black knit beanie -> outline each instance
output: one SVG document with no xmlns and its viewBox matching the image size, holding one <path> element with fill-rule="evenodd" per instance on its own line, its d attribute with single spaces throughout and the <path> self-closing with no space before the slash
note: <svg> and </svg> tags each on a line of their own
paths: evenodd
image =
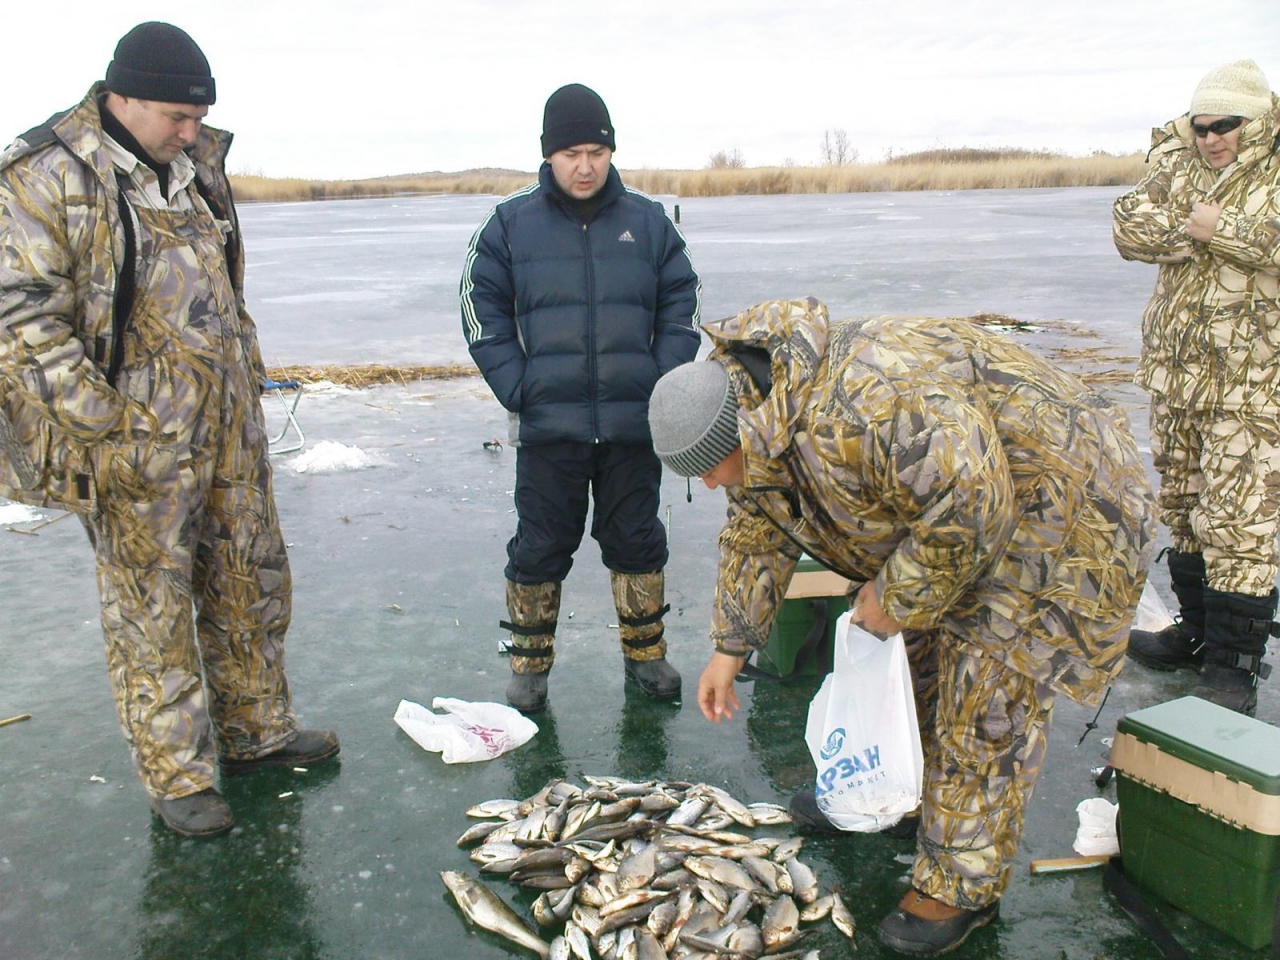
<svg viewBox="0 0 1280 960">
<path fill-rule="evenodd" d="M 586 86 L 577 83 L 564 86 L 555 91 L 546 102 L 541 141 L 543 158 L 564 149 L 582 144 L 600 144 L 616 151 L 614 131 L 607 108 L 599 95 Z"/>
<path fill-rule="evenodd" d="M 205 55 L 186 32 L 170 24 L 152 21 L 139 24 L 121 38 L 115 50 L 114 57 L 107 69 L 105 81 L 108 90 L 122 96 L 162 102 L 198 105 L 212 105 L 215 101 L 215 82 Z"/>
</svg>

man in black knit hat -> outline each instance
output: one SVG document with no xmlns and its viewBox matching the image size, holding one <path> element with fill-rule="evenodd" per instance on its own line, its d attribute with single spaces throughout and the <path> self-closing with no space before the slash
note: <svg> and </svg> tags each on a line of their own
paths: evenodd
<svg viewBox="0 0 1280 960">
<path fill-rule="evenodd" d="M 573 83 L 556 90 L 546 102 L 541 143 L 544 160 L 537 182 L 498 203 L 472 238 L 461 283 L 462 326 L 472 356 L 511 419 L 511 438 L 516 444 L 516 532 L 507 545 L 506 600 L 513 645 L 507 701 L 527 714 L 544 708 L 563 583 L 585 530 L 589 499 L 594 501 L 591 531 L 611 575 L 626 677 L 648 696 L 669 701 L 680 696 L 680 675 L 667 660 L 663 626 L 666 535 L 658 515 L 661 466 L 652 449 L 647 419 L 648 396 L 660 376 L 696 356 L 700 285 L 682 238 L 660 204 L 624 186 L 611 161 L 615 145 L 614 127 L 604 101 L 589 87 Z"/>
<path fill-rule="evenodd" d="M 214 786 L 215 770 L 234 775 L 277 765 L 302 765 L 336 757 L 340 743 L 331 731 L 298 729 L 284 672 L 283 643 L 292 605 L 290 573 L 273 497 L 266 435 L 259 399 L 264 372 L 255 327 L 244 306 L 242 246 L 224 162 L 231 135 L 202 124 L 216 91 L 207 58 L 189 35 L 171 24 L 148 21 L 122 37 L 105 76 L 78 105 L 20 136 L 0 158 L 0 497 L 78 512 L 94 549 L 109 672 L 121 724 L 153 809 L 170 829 L 184 836 L 214 836 L 232 829 L 232 812 Z"/>
</svg>

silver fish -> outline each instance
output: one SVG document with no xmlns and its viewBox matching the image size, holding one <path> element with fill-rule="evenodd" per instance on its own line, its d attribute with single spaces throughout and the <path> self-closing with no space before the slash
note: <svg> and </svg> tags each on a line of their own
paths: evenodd
<svg viewBox="0 0 1280 960">
<path fill-rule="evenodd" d="M 782 863 L 800 854 L 804 841 L 802 837 L 794 837 L 781 842 L 773 850 L 771 856 L 777 863 Z"/>
<path fill-rule="evenodd" d="M 786 868 L 791 878 L 795 896 L 802 904 L 808 904 L 816 900 L 819 894 L 819 886 L 816 876 L 810 868 L 797 858 L 792 858 L 786 862 Z"/>
<path fill-rule="evenodd" d="M 747 808 L 751 813 L 757 825 L 761 826 L 784 825 L 792 822 L 792 817 L 787 809 L 777 804 L 756 802 L 748 804 Z"/>
<path fill-rule="evenodd" d="M 795 942 L 800 934 L 799 924 L 800 920 L 799 911 L 792 897 L 783 895 L 776 898 L 766 909 L 762 923 L 762 932 L 766 949 L 775 950 L 784 948 Z"/>
<path fill-rule="evenodd" d="M 550 945 L 544 941 L 499 897 L 478 880 L 455 871 L 442 871 L 440 876 L 465 916 L 475 925 L 494 932 L 548 960 L 550 956 Z"/>
<path fill-rule="evenodd" d="M 669 960 L 668 954 L 656 936 L 648 930 L 641 930 L 637 932 L 635 940 L 637 948 L 636 954 L 637 960 Z"/>
<path fill-rule="evenodd" d="M 519 801 L 508 799 L 493 799 L 470 807 L 466 812 L 467 817 L 487 819 L 499 817 L 505 819 L 512 819 L 520 805 Z"/>
<path fill-rule="evenodd" d="M 831 918 L 836 927 L 847 937 L 853 939 L 856 929 L 856 921 L 838 892 L 832 891 L 832 900 Z"/>
<path fill-rule="evenodd" d="M 834 899 L 831 893 L 818 898 L 810 903 L 804 905 L 800 911 L 800 919 L 805 922 L 815 922 L 825 918 L 831 913 Z"/>
<path fill-rule="evenodd" d="M 676 826 L 690 826 L 697 822 L 710 805 L 709 800 L 699 797 L 686 798 L 675 810 L 670 813 L 665 822 L 669 825 Z"/>
<path fill-rule="evenodd" d="M 504 821 L 485 821 L 471 826 L 460 836 L 456 842 L 459 847 L 466 847 L 485 839 L 502 825 Z"/>
<path fill-rule="evenodd" d="M 566 923 L 563 935 L 568 942 L 574 955 L 581 960 L 592 960 L 588 936 L 584 928 L 571 920 Z"/>
<path fill-rule="evenodd" d="M 656 871 L 657 850 L 656 846 L 649 844 L 642 850 L 630 856 L 620 864 L 617 873 L 620 890 L 625 892 L 649 885 L 653 879 Z"/>
<path fill-rule="evenodd" d="M 735 861 L 713 856 L 688 856 L 685 861 L 686 869 L 698 876 L 714 880 L 718 883 L 744 889 L 752 889 L 760 886 L 741 865 Z"/>
<path fill-rule="evenodd" d="M 778 892 L 778 873 L 786 870 L 771 861 L 758 856 L 748 856 L 741 859 L 741 865 L 771 894 L 775 896 Z"/>
<path fill-rule="evenodd" d="M 527 851 L 511 842 L 490 840 L 470 852 L 469 857 L 473 862 L 483 864 L 501 860 L 517 861 Z"/>
</svg>

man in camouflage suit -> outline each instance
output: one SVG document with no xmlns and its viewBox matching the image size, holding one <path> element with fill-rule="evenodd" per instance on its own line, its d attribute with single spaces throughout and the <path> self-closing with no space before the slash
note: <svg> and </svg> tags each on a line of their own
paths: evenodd
<svg viewBox="0 0 1280 960">
<path fill-rule="evenodd" d="M 1271 671 L 1263 661 L 1277 606 L 1278 532 L 1280 525 L 1280 103 L 1253 61 L 1240 61 L 1214 69 L 1198 84 L 1189 113 L 1154 131 L 1148 176 L 1113 204 L 1114 240 L 1123 258 L 1159 264 L 1155 291 L 1143 316 L 1143 350 L 1136 381 L 1151 392 L 1151 432 L 1154 463 L 1160 474 L 1159 517 L 1170 530 L 1169 570 L 1181 617 L 1161 632 L 1133 631 L 1128 653 L 1141 664 L 1163 670 L 1186 668 L 1201 672 L 1192 694 L 1249 715 L 1256 711 L 1258 679 Z"/>
<path fill-rule="evenodd" d="M 687 364 L 658 381 L 649 417 L 657 454 L 676 472 L 725 489 L 729 502 L 710 634 L 716 650 L 699 683 L 699 706 L 716 723 L 739 707 L 732 685 L 748 653 L 764 646 L 802 551 L 853 581 L 860 622 L 882 636 L 903 630 L 911 663 L 925 756 L 924 790 L 911 890 L 881 925 L 881 940 L 896 949 L 924 956 L 947 951 L 994 917 L 1011 872 L 1026 808 L 1045 757 L 1049 720 L 1056 693 L 1094 704 L 1122 665 L 1128 630 L 1145 582 L 1155 531 L 1152 498 L 1143 463 L 1121 412 L 1078 381 L 1007 339 L 962 321 L 890 316 L 829 324 L 825 306 L 811 300 L 760 304 L 731 319 L 702 326 L 716 346 L 706 363 Z M 794 799 L 792 809 L 820 827 L 812 791 Z"/>
<path fill-rule="evenodd" d="M 153 809 L 171 829 L 185 836 L 212 836 L 232 829 L 232 812 L 214 787 L 215 760 L 225 775 L 328 759 L 340 750 L 333 732 L 299 731 L 283 667 L 283 642 L 291 611 L 291 578 L 273 498 L 267 443 L 259 399 L 264 373 L 253 322 L 244 308 L 242 243 L 223 160 L 232 136 L 201 124 L 216 93 L 207 60 L 189 35 L 167 23 L 141 23 L 121 39 L 106 75 L 79 105 L 21 136 L 0 158 L 0 496 L 80 513 L 94 549 L 110 678 L 123 730 Z"/>
</svg>

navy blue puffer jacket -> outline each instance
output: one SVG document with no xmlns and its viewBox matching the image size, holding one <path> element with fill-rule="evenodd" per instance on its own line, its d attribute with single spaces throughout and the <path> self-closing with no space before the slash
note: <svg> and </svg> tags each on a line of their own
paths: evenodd
<svg viewBox="0 0 1280 960">
<path fill-rule="evenodd" d="M 701 287 L 681 235 L 658 202 L 625 187 L 612 166 L 592 217 L 584 223 L 555 184 L 549 164 L 543 163 L 537 183 L 500 201 L 472 237 L 460 286 L 463 330 L 472 356 L 498 400 L 519 419 L 518 442 L 531 445 L 569 441 L 650 444 L 646 407 L 653 387 L 660 375 L 694 358 L 699 345 L 698 320 Z"/>
</svg>

